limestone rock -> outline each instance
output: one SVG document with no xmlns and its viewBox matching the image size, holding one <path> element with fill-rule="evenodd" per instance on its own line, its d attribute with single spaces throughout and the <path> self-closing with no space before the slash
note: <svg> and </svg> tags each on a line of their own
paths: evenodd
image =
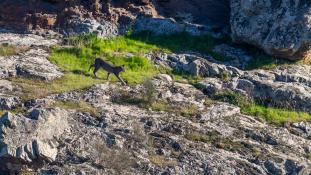
<svg viewBox="0 0 311 175">
<path fill-rule="evenodd" d="M 118 36 L 119 32 L 118 26 L 108 21 L 102 20 L 103 21 L 98 21 L 94 19 L 82 19 L 76 18 L 78 19 L 73 19 L 69 20 L 67 25 L 66 32 L 67 35 L 81 34 L 84 33 L 91 33 L 103 38 L 116 36 L 117 34 Z"/>
<path fill-rule="evenodd" d="M 40 36 L 31 34 L 25 34 L 7 33 L 1 33 L 0 31 L 0 44 L 4 44 L 4 43 L 17 46 L 17 47 L 26 46 L 42 46 L 47 47 L 55 45 L 59 42 L 58 41 L 54 39 L 50 39 L 44 38 Z"/>
<path fill-rule="evenodd" d="M 58 67 L 47 60 L 48 54 L 45 50 L 37 48 L 38 49 L 31 49 L 25 53 L 21 53 L 18 55 L 11 56 L 7 57 L 0 57 L 0 59 L 4 59 L 7 61 L 5 62 L 0 62 L 0 78 L 4 78 L 11 77 L 20 76 L 36 78 L 44 80 L 52 80 L 60 77 L 64 75 L 63 74 Z"/>
<path fill-rule="evenodd" d="M 308 51 L 310 46 L 310 31 L 310 3 L 306 1 L 302 1 L 280 0 L 276 1 L 268 0 L 259 1 L 249 0 L 231 0 L 231 29 L 232 33 L 231 35 L 234 41 L 254 45 L 261 48 L 269 54 L 293 60 L 298 60 L 304 57 L 309 57 Z"/>
<path fill-rule="evenodd" d="M 179 23 L 174 20 L 175 19 L 169 18 L 158 18 L 142 17 L 137 19 L 134 25 L 135 32 L 148 31 L 150 31 L 154 33 L 159 35 L 162 34 L 171 34 L 176 33 L 185 32 L 189 33 L 193 35 L 198 35 L 205 34 L 210 32 L 210 30 L 207 26 L 203 25 L 187 23 Z"/>
<path fill-rule="evenodd" d="M 0 110 L 9 110 L 13 109 L 19 105 L 20 105 L 21 101 L 22 100 L 18 97 L 13 95 L 9 95 L 0 93 Z"/>
<path fill-rule="evenodd" d="M 48 110 L 42 109 L 35 109 L 28 115 L 15 115 L 11 113 L 7 113 L 3 115 L 0 119 L 1 140 L 0 141 L 1 145 L 0 150 L 0 161 L 6 160 L 5 163 L 0 165 L 0 169 L 8 165 L 9 163 L 14 164 L 20 164 L 26 162 L 30 163 L 42 160 L 51 161 L 55 160 L 57 155 L 57 140 L 60 136 L 68 127 L 67 118 L 68 114 L 65 110 L 55 109 Z"/>
</svg>

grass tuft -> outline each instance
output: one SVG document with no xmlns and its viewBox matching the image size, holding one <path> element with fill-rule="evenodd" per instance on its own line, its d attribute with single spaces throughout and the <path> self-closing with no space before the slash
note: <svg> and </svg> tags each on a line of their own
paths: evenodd
<svg viewBox="0 0 311 175">
<path fill-rule="evenodd" d="M 89 113 L 93 116 L 98 116 L 99 114 L 97 109 L 88 103 L 83 101 L 76 102 L 70 101 L 54 101 L 56 102 L 52 104 L 52 107 L 59 107 L 65 109 L 73 109 L 81 112 L 85 112 Z"/>
<path fill-rule="evenodd" d="M 275 124 L 279 126 L 282 126 L 287 123 L 291 123 L 303 121 L 311 121 L 311 115 L 305 112 L 290 111 L 290 110 L 267 107 L 259 105 L 250 105 L 242 108 L 242 112 L 253 116 L 257 116 L 262 118 L 269 122 L 270 123 Z"/>
</svg>

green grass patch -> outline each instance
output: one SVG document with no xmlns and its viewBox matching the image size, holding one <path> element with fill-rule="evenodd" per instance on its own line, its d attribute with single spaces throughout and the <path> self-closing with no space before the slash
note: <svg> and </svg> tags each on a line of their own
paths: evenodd
<svg viewBox="0 0 311 175">
<path fill-rule="evenodd" d="M 144 79 L 153 77 L 155 74 L 159 73 L 160 69 L 155 66 L 151 61 L 144 57 L 145 54 L 156 50 L 161 50 L 157 46 L 134 40 L 130 39 L 125 36 L 119 36 L 115 38 L 109 39 L 101 39 L 93 35 L 81 35 L 69 39 L 69 43 L 73 45 L 70 47 L 61 47 L 52 49 L 52 52 L 49 58 L 51 61 L 61 67 L 64 71 L 83 74 L 86 75 L 91 75 L 91 72 L 88 72 L 90 65 L 94 63 L 95 56 L 100 57 L 114 65 L 119 66 L 124 65 L 126 70 L 121 76 L 126 82 L 130 84 L 135 83 L 141 83 Z M 99 77 L 106 78 L 104 71 L 99 71 Z M 117 80 L 112 75 L 112 80 Z M 127 55 L 131 54 L 131 56 Z"/>
<path fill-rule="evenodd" d="M 242 112 L 253 116 L 257 116 L 262 118 L 269 122 L 270 123 L 282 126 L 283 125 L 286 123 L 291 123 L 303 121 L 311 121 L 311 115 L 307 113 L 303 112 L 292 111 L 284 109 L 280 109 L 276 108 L 268 107 L 257 105 L 251 105 L 241 108 Z"/>
<path fill-rule="evenodd" d="M 227 91 L 221 92 L 213 96 L 213 100 L 216 100 L 230 103 L 238 106 L 241 108 L 241 112 L 248 115 L 255 116 L 259 117 L 267 121 L 268 123 L 273 124 L 278 126 L 282 126 L 287 123 L 290 123 L 304 121 L 311 121 L 311 115 L 307 113 L 303 112 L 295 111 L 290 110 L 264 106 L 262 105 L 256 104 L 252 99 L 248 99 L 241 95 L 232 91 L 228 90 Z"/>
</svg>

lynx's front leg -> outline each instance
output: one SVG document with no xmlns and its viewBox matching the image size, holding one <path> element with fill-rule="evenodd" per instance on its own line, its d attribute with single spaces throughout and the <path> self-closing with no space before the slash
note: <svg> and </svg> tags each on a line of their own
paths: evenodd
<svg viewBox="0 0 311 175">
<path fill-rule="evenodd" d="M 126 84 L 121 77 L 117 74 L 114 75 L 119 79 L 120 83 L 121 81 L 123 85 L 127 85 Z"/>
</svg>

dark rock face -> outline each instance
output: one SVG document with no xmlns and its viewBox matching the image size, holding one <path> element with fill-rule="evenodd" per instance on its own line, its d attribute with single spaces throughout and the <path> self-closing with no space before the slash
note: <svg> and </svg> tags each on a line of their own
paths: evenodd
<svg viewBox="0 0 311 175">
<path fill-rule="evenodd" d="M 159 0 L 157 6 L 158 13 L 164 16 L 176 18 L 180 20 L 189 20 L 195 23 L 200 24 L 205 24 L 212 25 L 217 28 L 222 28 L 229 25 L 230 11 L 230 5 L 228 0 L 191 0 L 193 1 L 185 0 L 173 0 L 163 1 Z"/>
<path fill-rule="evenodd" d="M 103 23 L 110 22 L 116 25 L 130 25 L 138 16 L 159 17 L 171 17 L 180 22 L 195 23 L 195 24 L 211 26 L 214 30 L 219 30 L 229 25 L 229 17 L 230 13 L 228 0 L 222 0 L 218 1 L 212 0 L 178 1 L 174 0 L 164 1 L 137 0 L 115 1 L 110 0 L 108 1 L 100 0 L 72 1 L 68 0 L 64 1 L 52 0 L 29 0 L 25 1 L 15 0 L 2 0 L 0 3 L 0 26 L 11 27 L 24 31 L 36 31 L 53 30 L 62 33 L 62 29 L 66 33 L 71 32 L 66 29 L 68 28 L 72 28 L 72 20 L 77 21 L 82 21 L 81 23 L 87 19 L 95 20 L 99 23 Z"/>
</svg>

